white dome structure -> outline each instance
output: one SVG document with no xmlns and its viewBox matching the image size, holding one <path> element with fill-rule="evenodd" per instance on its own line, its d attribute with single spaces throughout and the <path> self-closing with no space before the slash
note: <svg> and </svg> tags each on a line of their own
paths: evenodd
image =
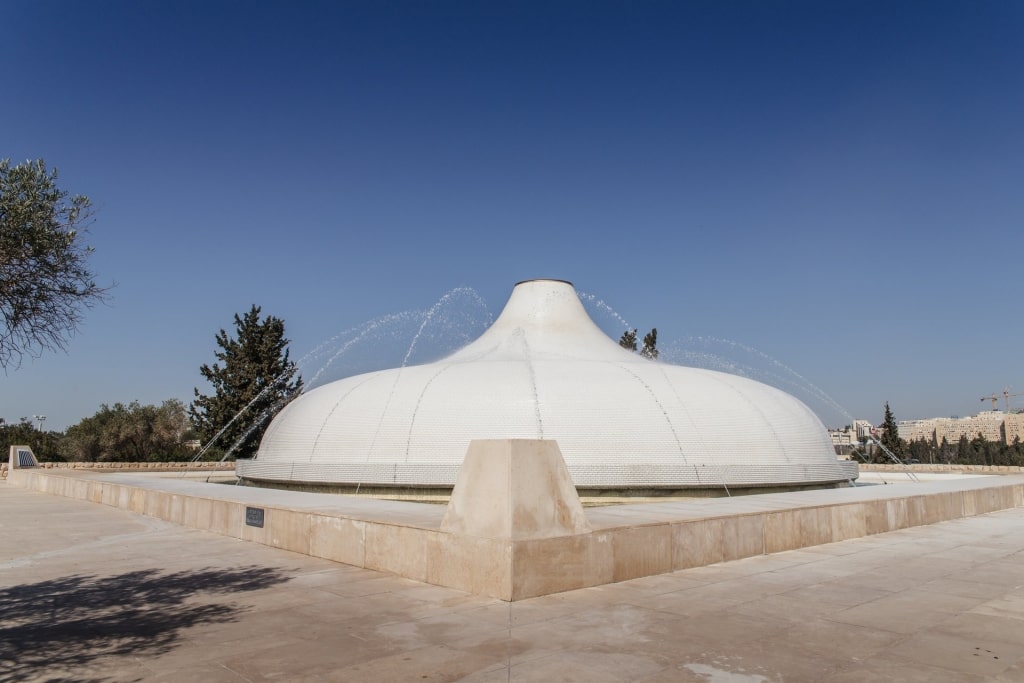
<svg viewBox="0 0 1024 683">
<path fill-rule="evenodd" d="M 237 462 L 238 475 L 247 480 L 301 484 L 428 487 L 452 486 L 471 439 L 552 439 L 558 443 L 570 475 L 578 489 L 666 489 L 827 486 L 844 484 L 857 476 L 856 464 L 837 461 L 827 430 L 813 412 L 799 400 L 775 388 L 739 376 L 652 361 L 624 349 L 602 332 L 587 315 L 571 283 L 558 280 L 532 280 L 518 283 L 499 318 L 480 338 L 441 361 L 352 376 L 309 391 L 290 403 L 269 425 L 255 459 Z"/>
</svg>

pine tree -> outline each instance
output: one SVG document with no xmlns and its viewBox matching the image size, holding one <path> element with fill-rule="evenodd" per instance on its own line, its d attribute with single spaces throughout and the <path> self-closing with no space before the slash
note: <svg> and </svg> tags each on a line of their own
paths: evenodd
<svg viewBox="0 0 1024 683">
<path fill-rule="evenodd" d="M 659 352 L 656 347 L 657 341 L 657 328 L 652 328 L 651 332 L 646 335 L 643 339 L 643 347 L 640 352 L 642 356 L 651 360 L 655 360 L 659 357 Z"/>
<path fill-rule="evenodd" d="M 215 337 L 220 350 L 214 354 L 220 363 L 202 366 L 199 371 L 215 390 L 213 395 L 205 395 L 195 388 L 195 398 L 189 412 L 205 450 L 211 447 L 238 457 L 254 456 L 269 420 L 300 392 L 303 380 L 297 374 L 297 367 L 290 359 L 283 321 L 270 315 L 260 322 L 260 307 L 254 305 L 243 317 L 233 316 L 238 338 L 231 337 L 223 328 Z"/>
<path fill-rule="evenodd" d="M 962 433 L 958 441 L 957 450 L 957 462 L 963 464 L 972 464 L 970 442 L 965 434 Z"/>
<path fill-rule="evenodd" d="M 898 427 L 894 416 L 887 401 L 884 407 L 884 416 L 881 428 L 882 432 L 879 440 L 892 454 L 901 460 L 905 458 L 905 442 L 898 436 Z M 883 453 L 878 453 L 880 462 L 890 462 L 888 456 Z"/>
<path fill-rule="evenodd" d="M 637 348 L 637 329 L 625 331 L 619 341 L 620 346 L 628 350 L 636 352 Z"/>
</svg>

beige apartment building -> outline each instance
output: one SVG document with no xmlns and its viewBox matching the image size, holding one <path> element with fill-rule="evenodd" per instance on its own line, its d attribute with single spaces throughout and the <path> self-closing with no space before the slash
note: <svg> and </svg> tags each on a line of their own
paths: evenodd
<svg viewBox="0 0 1024 683">
<path fill-rule="evenodd" d="M 851 430 L 844 430 L 828 429 L 833 447 L 842 446 L 856 446 L 858 443 L 855 432 Z"/>
<path fill-rule="evenodd" d="M 997 441 L 1011 445 L 1017 437 L 1024 442 L 1024 413 L 1004 413 L 1000 411 L 984 411 L 975 416 L 963 418 L 934 418 L 919 420 L 899 421 L 898 426 L 899 436 L 906 441 L 927 440 L 941 444 L 944 438 L 950 444 L 957 443 L 963 435 L 972 440 L 980 434 L 988 441 Z"/>
</svg>

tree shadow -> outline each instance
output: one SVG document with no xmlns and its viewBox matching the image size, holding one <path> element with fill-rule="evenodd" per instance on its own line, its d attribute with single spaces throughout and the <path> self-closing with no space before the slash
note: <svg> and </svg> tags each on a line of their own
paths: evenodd
<svg viewBox="0 0 1024 683">
<path fill-rule="evenodd" d="M 236 593 L 263 589 L 290 580 L 280 569 L 251 566 L 231 569 L 204 569 L 165 573 L 155 569 L 135 571 L 113 576 L 75 575 L 29 584 L 0 588 L 0 683 L 11 683 L 52 673 L 50 683 L 86 680 L 77 675 L 81 668 L 100 657 L 117 656 L 156 656 L 170 651 L 180 639 L 183 630 L 199 624 L 233 622 L 246 608 L 219 598 Z"/>
</svg>

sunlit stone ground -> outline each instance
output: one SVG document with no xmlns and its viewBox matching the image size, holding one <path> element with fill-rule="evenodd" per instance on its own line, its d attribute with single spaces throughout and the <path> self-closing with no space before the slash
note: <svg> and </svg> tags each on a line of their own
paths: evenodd
<svg viewBox="0 0 1024 683">
<path fill-rule="evenodd" d="M 746 683 L 773 681 L 1024 681 L 1024 508 L 513 603 L 506 603 L 180 527 L 108 507 L 28 491 L 0 483 L 0 682 L 27 681 L 517 681 L 726 681 Z"/>
</svg>

